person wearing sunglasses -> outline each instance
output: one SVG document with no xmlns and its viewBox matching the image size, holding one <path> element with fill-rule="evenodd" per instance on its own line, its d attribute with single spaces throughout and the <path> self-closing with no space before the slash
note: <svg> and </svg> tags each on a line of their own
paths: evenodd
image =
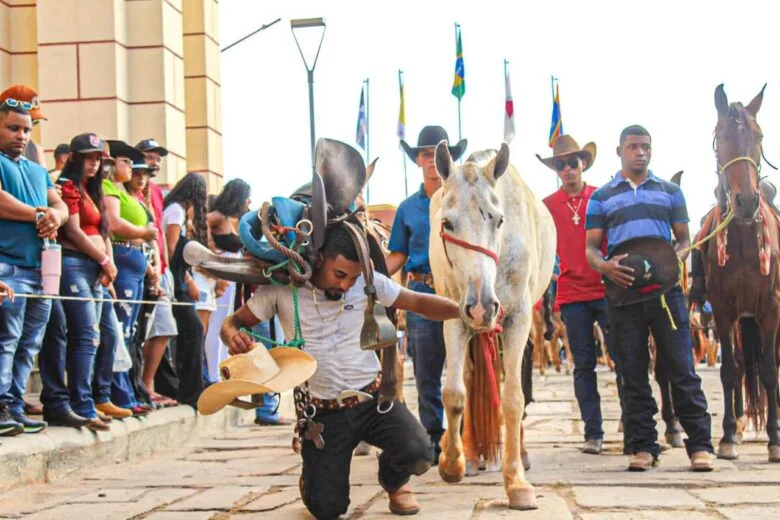
<svg viewBox="0 0 780 520">
<path fill-rule="evenodd" d="M 25 414 L 23 398 L 35 355 L 40 351 L 51 308 L 51 299 L 18 297 L 22 295 L 42 295 L 41 259 L 44 239 L 55 239 L 58 230 L 68 218 L 68 209 L 56 192 L 46 169 L 22 156 L 32 133 L 32 121 L 29 112 L 15 99 L 7 98 L 0 103 L 0 225 L 3 231 L 0 235 L 0 278 L 10 285 L 17 297 L 12 302 L 6 301 L 0 308 L 0 432 L 7 436 L 21 432 L 36 433 L 47 427 L 45 422 L 32 420 Z"/>
<path fill-rule="evenodd" d="M 543 200 L 553 217 L 557 232 L 557 251 L 560 272 L 556 284 L 555 307 L 559 308 L 566 327 L 574 364 L 574 388 L 582 419 L 585 425 L 583 452 L 596 455 L 601 453 L 603 436 L 602 419 L 596 373 L 597 349 L 592 323 L 598 322 L 605 335 L 608 349 L 612 355 L 612 337 L 609 331 L 607 315 L 607 303 L 600 273 L 589 267 L 585 253 L 585 219 L 588 202 L 596 187 L 587 185 L 581 175 L 593 165 L 597 150 L 596 145 L 591 142 L 581 148 L 571 135 L 562 135 L 553 142 L 553 156 L 545 158 L 535 155 L 543 164 L 557 173 L 561 184 L 558 190 Z M 620 370 L 615 368 L 619 378 Z"/>
<path fill-rule="evenodd" d="M 8 99 L 10 104 L 22 108 L 30 113 L 33 128 L 42 121 L 46 119 L 40 108 L 38 95 L 34 88 L 21 84 L 17 84 L 9 87 L 0 94 L 0 103 L 4 102 Z M 44 149 L 30 138 L 24 152 L 24 156 L 31 161 L 38 164 L 46 168 Z"/>
</svg>

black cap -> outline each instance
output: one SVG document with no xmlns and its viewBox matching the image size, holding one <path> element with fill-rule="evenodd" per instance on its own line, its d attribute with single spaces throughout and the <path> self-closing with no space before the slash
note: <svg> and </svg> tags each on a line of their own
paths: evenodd
<svg viewBox="0 0 780 520">
<path fill-rule="evenodd" d="M 58 144 L 54 151 L 54 156 L 55 158 L 60 155 L 65 155 L 69 153 L 70 152 L 70 148 L 68 144 Z"/>
<path fill-rule="evenodd" d="M 130 159 L 134 167 L 139 164 L 145 164 L 145 158 L 143 153 L 138 149 L 129 145 L 126 142 L 118 140 L 108 140 L 110 155 L 115 158 L 124 157 Z"/>
<path fill-rule="evenodd" d="M 139 142 L 135 147 L 144 153 L 150 152 L 154 152 L 159 153 L 160 157 L 164 157 L 168 155 L 168 150 L 153 139 L 144 139 Z"/>
<path fill-rule="evenodd" d="M 102 154 L 104 147 L 104 143 L 95 133 L 85 133 L 77 135 L 73 138 L 70 144 L 69 149 L 70 152 L 75 153 L 85 154 L 93 152 L 99 152 Z"/>
</svg>

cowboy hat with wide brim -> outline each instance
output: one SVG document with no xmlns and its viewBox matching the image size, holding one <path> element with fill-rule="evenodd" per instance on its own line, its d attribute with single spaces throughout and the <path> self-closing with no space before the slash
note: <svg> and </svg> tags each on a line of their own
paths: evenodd
<svg viewBox="0 0 780 520">
<path fill-rule="evenodd" d="M 268 393 L 280 393 L 291 389 L 307 381 L 316 372 L 317 364 L 313 357 L 299 349 L 286 347 L 279 347 L 268 350 L 261 344 L 256 344 L 250 352 L 232 356 L 220 363 L 220 372 L 223 380 L 206 388 L 200 396 L 197 404 L 200 414 L 209 415 L 217 412 L 241 396 Z"/>
<path fill-rule="evenodd" d="M 595 143 L 591 142 L 587 143 L 584 147 L 580 148 L 577 142 L 569 135 L 564 134 L 555 139 L 553 146 L 553 157 L 543 158 L 536 153 L 536 156 L 543 164 L 549 168 L 557 171 L 555 167 L 556 160 L 567 158 L 573 156 L 579 156 L 584 162 L 583 172 L 589 169 L 595 160 L 597 151 Z"/>
<path fill-rule="evenodd" d="M 618 307 L 650 300 L 661 296 L 676 286 L 680 279 L 680 270 L 678 258 L 671 244 L 666 240 L 655 237 L 639 237 L 619 244 L 609 256 L 612 257 L 627 254 L 628 256 L 620 261 L 620 264 L 633 268 L 634 283 L 625 289 L 604 276 L 604 282 L 608 299 L 612 305 Z"/>
<path fill-rule="evenodd" d="M 412 147 L 403 139 L 399 142 L 411 160 L 416 162 L 418 153 L 422 150 L 428 148 L 434 148 L 443 140 L 447 141 L 448 145 L 448 149 L 453 160 L 456 161 L 462 156 L 466 149 L 467 145 L 467 139 L 463 139 L 453 146 L 449 146 L 449 139 L 446 130 L 440 126 L 426 126 L 419 132 L 417 147 Z"/>
</svg>

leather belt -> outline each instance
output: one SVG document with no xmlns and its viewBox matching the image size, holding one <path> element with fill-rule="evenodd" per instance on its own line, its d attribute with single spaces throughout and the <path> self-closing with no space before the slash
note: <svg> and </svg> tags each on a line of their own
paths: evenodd
<svg viewBox="0 0 780 520">
<path fill-rule="evenodd" d="M 363 402 L 356 396 L 351 396 L 341 400 L 341 404 L 337 399 L 323 399 L 312 397 L 310 401 L 311 405 L 318 409 L 332 410 L 336 410 L 344 408 L 351 408 Z M 379 389 L 381 381 L 381 375 L 378 375 L 376 379 L 373 382 L 361 389 L 361 392 L 372 394 L 376 394 Z"/>
<path fill-rule="evenodd" d="M 431 288 L 434 288 L 434 282 L 432 273 L 426 273 L 408 272 L 408 280 L 410 281 L 421 282 Z"/>
</svg>

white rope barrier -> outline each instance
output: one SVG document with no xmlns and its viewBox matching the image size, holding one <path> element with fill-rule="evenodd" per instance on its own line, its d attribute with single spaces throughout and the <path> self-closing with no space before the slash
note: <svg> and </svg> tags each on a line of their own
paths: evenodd
<svg viewBox="0 0 780 520">
<path fill-rule="evenodd" d="M 175 302 L 165 301 L 143 300 L 119 299 L 112 299 L 70 296 L 52 295 L 25 294 L 15 293 L 14 298 L 41 299 L 73 301 L 100 302 L 136 304 L 146 304 L 170 306 L 190 306 L 194 307 L 198 302 Z M 211 308 L 227 308 L 231 306 L 225 304 L 216 304 L 208 307 Z M 7 292 L 0 292 L 0 296 L 8 296 Z"/>
</svg>

